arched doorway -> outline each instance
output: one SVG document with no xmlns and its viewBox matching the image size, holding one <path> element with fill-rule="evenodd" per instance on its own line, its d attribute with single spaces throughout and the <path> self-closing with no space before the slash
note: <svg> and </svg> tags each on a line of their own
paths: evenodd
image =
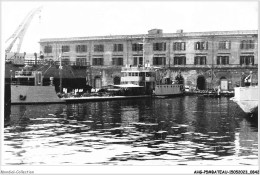
<svg viewBox="0 0 260 175">
<path fill-rule="evenodd" d="M 114 84 L 115 85 L 119 85 L 121 81 L 120 82 L 120 77 L 116 76 L 116 78 L 115 76 L 113 80 Z"/>
<path fill-rule="evenodd" d="M 205 81 L 206 83 L 205 78 L 205 77 L 201 75 L 199 75 L 197 79 L 197 88 L 200 90 L 205 90 L 206 86 Z"/>
<path fill-rule="evenodd" d="M 220 89 L 223 90 L 228 90 L 228 79 L 227 81 L 226 77 L 221 77 L 220 80 Z"/>
<path fill-rule="evenodd" d="M 95 77 L 94 81 L 95 83 L 95 87 L 96 89 L 100 89 L 102 85 L 101 82 L 101 78 L 99 77 Z"/>
</svg>

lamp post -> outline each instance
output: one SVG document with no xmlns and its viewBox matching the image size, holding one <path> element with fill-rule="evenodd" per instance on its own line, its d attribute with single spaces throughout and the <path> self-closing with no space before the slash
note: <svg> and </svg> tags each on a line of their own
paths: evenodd
<svg viewBox="0 0 260 175">
<path fill-rule="evenodd" d="M 143 46 L 143 64 L 145 68 L 145 36 L 143 36 L 143 44 L 142 42 Z"/>
<path fill-rule="evenodd" d="M 10 70 L 10 84 L 12 84 L 12 70 Z"/>
</svg>

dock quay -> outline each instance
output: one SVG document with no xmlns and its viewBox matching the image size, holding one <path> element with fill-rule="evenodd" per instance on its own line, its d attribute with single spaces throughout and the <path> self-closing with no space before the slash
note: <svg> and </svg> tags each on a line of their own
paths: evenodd
<svg viewBox="0 0 260 175">
<path fill-rule="evenodd" d="M 126 96 L 110 95 L 106 95 L 100 94 L 98 95 L 94 94 L 96 95 L 84 96 L 72 96 L 62 97 L 58 99 L 60 100 L 54 100 L 53 102 L 47 101 L 46 102 L 42 101 L 43 100 L 36 102 L 38 101 L 27 103 L 29 102 L 24 102 L 18 103 L 20 102 L 10 103 L 13 105 L 18 105 L 22 104 L 31 105 L 36 104 L 34 105 L 41 104 L 53 104 L 72 103 L 81 103 L 85 102 L 102 101 L 119 100 L 134 99 L 147 98 L 156 99 L 169 98 L 173 98 L 177 96 L 166 96 L 146 95 L 142 95 Z M 217 95 L 217 93 L 213 93 L 202 91 L 192 91 L 190 92 L 185 92 L 181 95 L 184 96 L 200 96 L 217 98 L 222 97 L 233 97 L 234 95 L 235 94 L 231 91 L 232 92 L 223 92 L 219 94 L 221 95 Z"/>
<path fill-rule="evenodd" d="M 207 97 L 234 97 L 234 91 L 232 91 L 220 92 L 219 95 L 215 92 L 201 91 L 187 91 L 189 92 L 184 92 L 184 95 L 188 96 L 195 95 Z"/>
<path fill-rule="evenodd" d="M 92 101 L 99 101 L 116 100 L 132 99 L 149 98 L 155 99 L 168 98 L 173 98 L 177 96 L 163 96 L 149 95 L 145 95 L 127 96 L 120 96 L 98 95 L 100 96 L 96 96 L 78 97 L 73 96 L 69 97 L 62 97 L 61 100 L 67 103 L 73 103 L 77 102 L 78 103 Z M 186 96 L 195 96 L 195 95 L 207 97 L 233 97 L 235 93 L 231 92 L 223 92 L 218 95 L 215 93 L 201 92 L 197 92 L 193 91 L 195 92 L 186 92 L 181 95 Z"/>
</svg>

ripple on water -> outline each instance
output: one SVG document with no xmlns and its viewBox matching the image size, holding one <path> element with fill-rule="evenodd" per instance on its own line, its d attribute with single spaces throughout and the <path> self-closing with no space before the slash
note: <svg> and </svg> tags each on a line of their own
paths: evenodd
<svg viewBox="0 0 260 175">
<path fill-rule="evenodd" d="M 35 115 L 27 121 L 25 120 L 15 126 L 6 127 L 4 133 L 4 144 L 6 148 L 4 159 L 5 163 L 12 164 L 66 164 L 71 165 L 75 164 L 104 165 L 175 165 L 179 164 L 192 165 L 208 165 L 248 164 L 252 165 L 257 164 L 258 148 L 257 139 L 242 136 L 254 134 L 248 124 L 241 126 L 242 117 L 236 118 L 227 116 L 225 105 L 220 109 L 218 104 L 214 107 L 214 111 L 207 111 L 207 109 L 213 110 L 211 105 L 215 99 L 211 99 L 211 103 L 207 103 L 207 99 L 203 98 L 199 99 L 192 97 L 188 97 L 194 100 L 199 100 L 199 103 L 189 103 L 193 100 L 184 101 L 178 101 L 178 98 L 171 99 L 167 99 L 167 104 L 173 106 L 170 112 L 156 101 L 152 103 L 139 103 L 137 99 L 132 106 L 131 101 L 96 102 L 85 104 L 76 104 L 63 106 L 56 111 L 52 111 L 48 110 L 47 114 Z M 185 104 L 185 111 L 175 110 L 175 104 Z M 235 144 L 237 137 L 243 146 Z M 181 118 L 179 114 L 173 115 L 177 112 L 182 112 Z M 187 97 L 179 99 L 183 100 Z M 209 113 L 213 115 L 206 115 Z"/>
</svg>

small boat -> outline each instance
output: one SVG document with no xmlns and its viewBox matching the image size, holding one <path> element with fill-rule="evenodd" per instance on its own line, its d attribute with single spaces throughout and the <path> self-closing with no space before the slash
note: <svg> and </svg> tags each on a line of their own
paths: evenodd
<svg viewBox="0 0 260 175">
<path fill-rule="evenodd" d="M 183 89 L 183 85 L 177 84 L 158 84 L 160 85 L 156 85 L 155 88 L 154 95 L 157 96 L 175 96 L 182 95 L 184 94 Z"/>
<path fill-rule="evenodd" d="M 11 104 L 32 104 L 53 103 L 61 103 L 65 102 L 58 97 L 56 93 L 55 88 L 52 84 L 48 86 L 43 86 L 42 83 L 42 79 L 43 79 L 41 71 L 28 71 L 22 70 L 20 71 L 16 71 L 15 73 L 15 77 L 14 77 L 16 81 L 11 81 Z"/>
<path fill-rule="evenodd" d="M 246 113 L 252 115 L 250 116 L 254 116 L 258 117 L 258 86 L 250 86 L 246 87 L 235 87 L 234 90 L 234 97 L 232 98 L 231 99 L 239 105 L 242 110 Z"/>
<path fill-rule="evenodd" d="M 202 95 L 205 97 L 218 98 L 222 97 L 221 96 L 220 94 L 216 93 L 207 93 Z"/>
</svg>

